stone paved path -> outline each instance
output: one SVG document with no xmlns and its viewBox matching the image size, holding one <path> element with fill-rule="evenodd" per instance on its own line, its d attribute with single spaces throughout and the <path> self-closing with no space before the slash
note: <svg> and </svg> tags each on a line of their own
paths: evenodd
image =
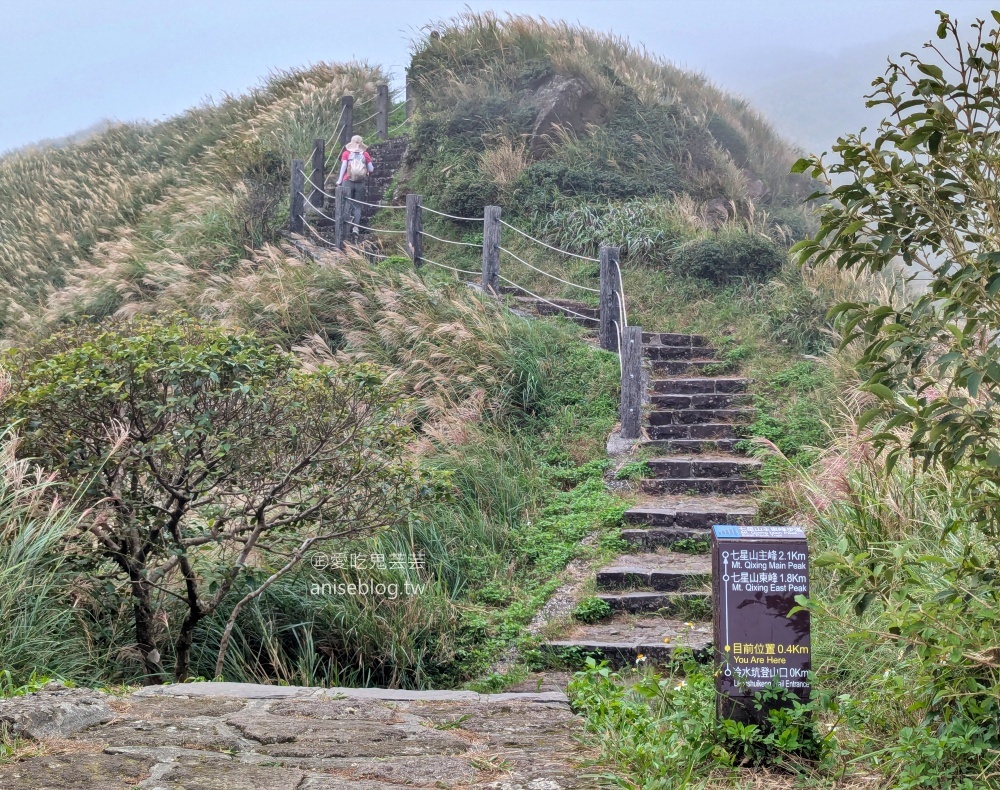
<svg viewBox="0 0 1000 790">
<path fill-rule="evenodd" d="M 737 427 L 753 419 L 748 379 L 728 375 L 704 336 L 666 333 L 643 333 L 649 409 L 642 436 L 633 446 L 619 439 L 619 451 L 631 450 L 646 461 L 648 475 L 637 483 L 639 499 L 625 514 L 626 527 L 620 536 L 632 549 L 593 573 L 593 589 L 612 613 L 601 622 L 582 624 L 571 619 L 572 608 L 589 590 L 578 580 L 560 596 L 561 609 L 546 623 L 546 646 L 558 656 L 594 655 L 616 666 L 633 666 L 636 662 L 667 663 L 679 647 L 705 654 L 711 643 L 711 563 L 707 553 L 712 524 L 745 524 L 754 520 L 756 509 L 749 496 L 758 485 L 754 475 L 762 463 L 739 453 Z"/>
<path fill-rule="evenodd" d="M 376 689 L 320 689 L 221 683 L 199 683 L 145 689 L 122 698 L 87 690 L 54 688 L 30 696 L 0 702 L 0 724 L 19 737 L 27 759 L 0 767 L 1 790 L 321 790 L 397 790 L 401 788 L 492 788 L 496 790 L 573 790 L 602 786 L 580 766 L 593 756 L 579 744 L 580 725 L 562 692 L 480 695 L 473 692 L 419 692 Z"/>
</svg>

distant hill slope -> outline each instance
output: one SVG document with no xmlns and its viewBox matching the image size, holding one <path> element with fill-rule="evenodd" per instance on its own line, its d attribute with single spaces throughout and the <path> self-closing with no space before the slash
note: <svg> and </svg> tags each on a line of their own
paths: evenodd
<svg viewBox="0 0 1000 790">
<path fill-rule="evenodd" d="M 78 143 L 59 148 L 35 148 L 17 151 L 0 159 L 0 328 L 35 326 L 53 295 L 72 281 L 72 273 L 85 266 L 112 260 L 154 277 L 176 263 L 215 266 L 244 257 L 246 249 L 274 239 L 274 229 L 283 220 L 272 192 L 285 188 L 290 157 L 307 153 L 314 136 L 333 135 L 343 94 L 368 89 L 385 78 L 380 70 L 357 64 L 318 65 L 306 70 L 274 74 L 257 90 L 198 107 L 158 124 L 117 124 Z M 107 271 L 108 309 L 114 309 L 114 292 L 124 287 L 121 268 Z"/>
<path fill-rule="evenodd" d="M 417 47 L 409 73 L 419 118 L 411 137 L 409 188 L 435 197 L 440 209 L 459 215 L 480 215 L 484 204 L 496 204 L 563 246 L 595 250 L 600 241 L 622 245 L 627 255 L 644 249 L 643 261 L 669 265 L 673 249 L 725 223 L 742 223 L 757 233 L 785 240 L 803 235 L 808 226 L 800 203 L 814 188 L 807 178 L 788 174 L 799 152 L 777 134 L 761 114 L 702 78 L 656 58 L 613 35 L 522 16 L 503 17 L 468 12 L 440 27 Z"/>
</svg>

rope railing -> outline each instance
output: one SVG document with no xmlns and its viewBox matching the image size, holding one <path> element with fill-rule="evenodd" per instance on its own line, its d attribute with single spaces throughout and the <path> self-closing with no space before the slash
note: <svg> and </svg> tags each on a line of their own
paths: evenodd
<svg viewBox="0 0 1000 790">
<path fill-rule="evenodd" d="M 334 200 L 336 196 L 325 191 L 324 189 L 313 182 L 310 176 L 306 175 L 304 177 L 306 183 L 310 185 L 317 191 L 326 197 Z"/>
<path fill-rule="evenodd" d="M 447 244 L 459 246 L 472 247 L 482 249 L 483 244 L 479 243 L 470 243 L 444 239 L 421 230 L 419 231 L 420 235 Z"/>
<path fill-rule="evenodd" d="M 562 283 L 582 290 L 596 293 L 600 293 L 599 289 L 588 287 L 571 282 L 545 271 L 535 266 L 521 258 L 514 253 L 504 247 L 500 247 L 499 250 L 531 269 L 552 279 Z"/>
<path fill-rule="evenodd" d="M 348 223 L 351 227 L 355 227 L 364 230 L 375 233 L 402 234 L 406 234 L 407 230 L 382 229 L 369 227 L 349 220 Z"/>
<path fill-rule="evenodd" d="M 350 202 L 360 205 L 382 209 L 384 208 L 393 209 L 406 209 L 405 205 L 400 205 L 377 203 L 372 203 L 359 200 L 354 198 L 349 197 L 346 199 Z"/>
<path fill-rule="evenodd" d="M 309 222 L 304 220 L 304 227 L 310 231 L 310 233 L 323 243 L 336 248 L 336 245 L 323 237 Z"/>
<path fill-rule="evenodd" d="M 500 220 L 501 224 L 528 239 L 542 246 L 559 253 L 567 256 L 587 261 L 600 263 L 600 259 L 586 256 L 566 251 L 548 244 L 528 234 L 503 220 Z"/>
<path fill-rule="evenodd" d="M 436 215 L 459 221 L 480 222 L 485 222 L 485 217 L 466 217 L 458 216 L 439 211 L 424 205 L 422 209 Z"/>
<path fill-rule="evenodd" d="M 428 263 L 432 265 L 458 273 L 471 275 L 475 277 L 480 277 L 481 272 L 467 270 L 454 267 L 434 261 L 425 257 L 421 259 L 423 263 Z"/>
<path fill-rule="evenodd" d="M 621 327 L 616 319 L 611 323 L 613 323 L 616 331 L 618 355 L 620 366 L 620 376 L 624 378 L 624 362 L 622 354 L 621 340 L 622 334 Z"/>
<path fill-rule="evenodd" d="M 388 131 L 390 135 L 398 131 L 411 122 L 412 118 L 407 118 L 402 122 Z"/>
<path fill-rule="evenodd" d="M 623 294 L 619 290 L 615 289 L 614 294 L 619 305 L 620 313 L 622 317 L 623 325 L 628 326 Z"/>
<path fill-rule="evenodd" d="M 558 283 L 586 292 L 600 294 L 601 290 L 563 278 L 537 266 L 504 246 L 498 246 L 498 253 L 502 253 L 531 270 Z M 620 342 L 622 327 L 628 326 L 627 310 L 622 286 L 623 282 L 620 265 L 615 256 L 614 263 L 618 286 L 611 291 L 621 321 L 614 321 L 616 335 Z M 523 286 L 505 277 L 500 278 L 509 285 L 564 312 L 589 321 L 599 322 L 598 319 L 583 315 L 565 306 L 559 305 L 529 290 Z M 483 250 L 483 243 L 466 242 L 445 238 L 418 228 L 415 232 L 417 236 L 448 245 Z M 404 229 L 376 228 L 346 218 L 345 226 L 376 234 L 409 235 L 411 231 Z M 330 222 L 336 223 L 337 219 L 331 216 L 314 204 L 304 192 L 299 191 L 303 205 Z M 377 209 L 406 209 L 403 205 L 373 203 L 348 197 L 345 202 Z M 432 265 L 477 277 L 479 273 L 426 259 L 421 255 L 421 261 L 428 260 Z M 450 218 L 465 220 L 475 219 L 446 214 L 422 205 L 423 210 Z M 327 197 L 336 198 L 318 186 L 306 175 L 304 181 Z M 525 238 L 531 240 L 535 238 L 501 219 L 502 225 L 516 231 Z M 575 257 L 598 261 L 564 251 L 542 242 L 537 242 L 544 247 Z"/>
<path fill-rule="evenodd" d="M 587 292 L 600 294 L 600 289 L 573 282 L 540 268 L 506 247 L 499 246 L 497 250 L 531 270 L 561 284 Z M 614 259 L 619 287 L 612 291 L 621 321 L 614 320 L 615 332 L 620 345 L 621 328 L 628 325 L 626 305 L 621 285 L 623 281 L 619 262 Z M 531 291 L 518 283 L 501 276 L 502 280 L 511 286 L 563 312 L 585 320 L 599 323 L 599 319 L 586 316 L 563 305 L 559 305 Z M 484 244 L 458 241 L 441 237 L 421 229 L 415 232 L 421 237 L 454 246 L 482 249 Z M 404 229 L 374 228 L 349 219 L 344 223 L 350 227 L 376 234 L 408 235 L 409 231 Z M 401 205 L 374 203 L 347 197 L 346 202 L 377 209 L 406 209 Z M 453 267 L 421 256 L 421 262 L 426 261 L 432 265 L 458 273 L 478 276 L 479 272 Z M 314 204 L 304 193 L 300 192 L 304 205 L 328 221 L 336 223 L 335 219 Z M 422 205 L 424 210 L 447 217 L 468 220 L 478 218 L 456 217 Z M 530 240 L 535 239 L 507 222 L 501 221 L 503 225 L 516 231 L 522 236 Z M 327 197 L 336 197 L 318 188 L 307 175 L 304 180 Z M 562 252 L 574 257 L 585 258 L 559 249 L 539 241 L 542 246 Z M 315 234 L 311 224 L 308 229 Z"/>
<path fill-rule="evenodd" d="M 622 289 L 624 289 L 624 283 L 617 255 L 614 259 L 614 263 L 616 268 L 619 286 Z M 624 293 L 619 293 L 620 304 L 624 325 L 628 327 L 624 297 Z"/>
<path fill-rule="evenodd" d="M 301 193 L 303 198 L 304 204 L 310 208 L 320 216 L 332 222 L 336 223 L 336 219 L 330 216 L 325 213 L 311 202 L 308 197 L 305 196 L 304 193 Z"/>
<path fill-rule="evenodd" d="M 530 296 L 559 310 L 585 320 L 600 323 L 599 319 L 584 315 L 562 305 L 559 305 L 534 293 L 512 281 L 502 275 L 498 275 L 500 280 L 502 280 L 509 285 L 522 291 Z"/>
</svg>

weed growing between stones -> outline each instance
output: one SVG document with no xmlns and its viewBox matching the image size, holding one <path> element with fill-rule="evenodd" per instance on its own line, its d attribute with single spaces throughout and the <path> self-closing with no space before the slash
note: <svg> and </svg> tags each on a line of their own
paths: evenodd
<svg viewBox="0 0 1000 790">
<path fill-rule="evenodd" d="M 572 612 L 572 616 L 579 621 L 586 623 L 592 623 L 597 622 L 611 616 L 612 610 L 609 604 L 602 599 L 595 597 L 588 597 L 579 601 Z"/>
</svg>

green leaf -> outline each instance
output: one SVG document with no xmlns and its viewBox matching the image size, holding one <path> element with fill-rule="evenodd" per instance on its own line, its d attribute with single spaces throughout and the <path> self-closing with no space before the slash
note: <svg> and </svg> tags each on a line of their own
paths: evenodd
<svg viewBox="0 0 1000 790">
<path fill-rule="evenodd" d="M 810 169 L 813 164 L 813 160 L 809 158 L 800 158 L 791 166 L 790 173 L 803 173 Z"/>
<path fill-rule="evenodd" d="M 918 70 L 927 75 L 939 80 L 943 80 L 943 72 L 941 68 L 933 64 L 923 63 L 918 63 L 917 66 Z"/>
<path fill-rule="evenodd" d="M 863 430 L 874 420 L 883 414 L 883 407 L 874 407 L 868 409 L 858 418 L 857 425 L 858 431 Z"/>
<path fill-rule="evenodd" d="M 871 393 L 884 400 L 893 400 L 894 395 L 892 391 L 884 385 L 877 383 L 871 383 L 864 386 L 862 389 Z"/>
</svg>

